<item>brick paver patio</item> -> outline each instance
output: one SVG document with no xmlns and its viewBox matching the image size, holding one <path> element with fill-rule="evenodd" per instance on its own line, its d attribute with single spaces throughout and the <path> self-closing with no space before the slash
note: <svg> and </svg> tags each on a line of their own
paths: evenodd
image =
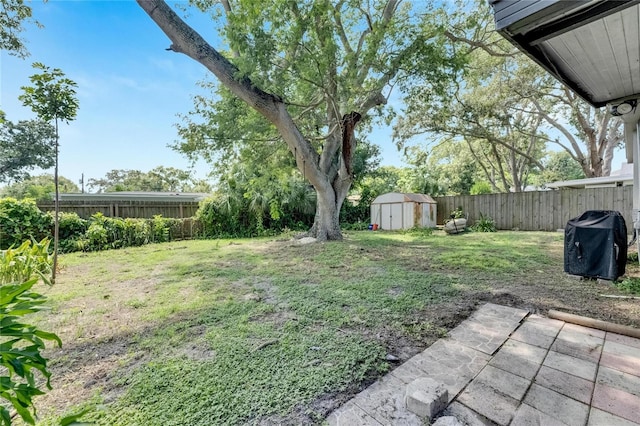
<svg viewBox="0 0 640 426">
<path fill-rule="evenodd" d="M 620 335 L 530 314 L 524 310 L 487 303 L 449 333 L 449 337 L 441 339 L 421 353 L 413 357 L 335 411 L 326 419 L 329 425 L 343 426 L 374 425 L 419 425 L 430 424 L 405 408 L 404 399 L 406 385 L 417 378 L 429 377 L 445 385 L 449 396 L 449 405 L 442 415 L 453 415 L 462 424 L 473 426 L 479 425 L 602 426 L 640 426 L 640 339 Z"/>
</svg>

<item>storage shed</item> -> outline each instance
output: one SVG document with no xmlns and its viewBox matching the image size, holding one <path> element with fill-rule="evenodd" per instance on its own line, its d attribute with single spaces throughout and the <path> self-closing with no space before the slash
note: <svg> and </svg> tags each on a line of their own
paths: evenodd
<svg viewBox="0 0 640 426">
<path fill-rule="evenodd" d="M 380 195 L 371 203 L 371 223 L 378 225 L 379 229 L 388 230 L 392 230 L 409 229 L 416 226 L 421 227 L 436 227 L 437 207 L 437 203 L 430 196 L 423 194 L 399 193 L 393 192 Z"/>
</svg>

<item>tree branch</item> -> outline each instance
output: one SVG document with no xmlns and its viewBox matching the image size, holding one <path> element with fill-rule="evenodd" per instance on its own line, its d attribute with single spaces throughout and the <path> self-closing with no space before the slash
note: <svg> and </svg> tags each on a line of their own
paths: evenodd
<svg viewBox="0 0 640 426">
<path fill-rule="evenodd" d="M 238 68 L 211 46 L 194 30 L 188 25 L 162 0 L 136 0 L 139 5 L 171 40 L 171 51 L 182 53 L 202 64 L 210 71 L 233 93 L 261 114 L 275 125 L 292 153 L 297 151 L 296 160 L 299 170 L 305 170 L 305 175 L 316 188 L 326 188 L 329 183 L 318 167 L 319 156 L 308 141 L 304 138 L 288 113 L 284 104 L 278 96 L 264 91 L 258 87 L 246 76 L 241 75 Z"/>
<path fill-rule="evenodd" d="M 490 55 L 496 57 L 513 57 L 518 54 L 517 50 L 511 52 L 503 53 L 495 51 L 490 48 L 488 44 L 474 40 L 463 37 L 457 36 L 450 31 L 445 29 L 444 34 L 451 42 L 458 43 L 462 42 L 466 44 L 472 48 L 472 51 L 477 49 L 481 49 Z"/>
</svg>

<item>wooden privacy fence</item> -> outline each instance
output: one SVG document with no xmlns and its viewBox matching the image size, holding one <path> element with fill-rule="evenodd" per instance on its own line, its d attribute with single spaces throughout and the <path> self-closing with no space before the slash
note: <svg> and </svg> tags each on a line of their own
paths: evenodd
<svg viewBox="0 0 640 426">
<path fill-rule="evenodd" d="M 60 200 L 58 209 L 62 212 L 74 212 L 86 220 L 96 213 L 101 213 L 105 216 L 110 217 L 133 218 L 151 218 L 155 215 L 161 215 L 167 218 L 186 218 L 194 216 L 199 206 L 198 202 L 185 201 L 169 203 L 165 201 L 140 201 L 136 200 L 111 202 L 109 201 L 90 201 Z M 38 203 L 38 207 L 44 211 L 54 211 L 54 203 Z"/>
<path fill-rule="evenodd" d="M 480 217 L 481 213 L 493 219 L 498 229 L 510 230 L 514 229 L 532 231 L 554 231 L 565 227 L 568 220 L 579 215 L 587 210 L 616 210 L 623 214 L 628 230 L 632 229 L 632 214 L 633 186 L 603 188 L 573 189 L 512 193 L 456 196 L 434 197 L 437 202 L 437 223 L 442 224 L 448 219 L 451 212 L 459 207 L 468 215 L 469 222 L 472 226 Z"/>
<path fill-rule="evenodd" d="M 179 221 L 175 221 L 175 222 L 171 224 L 170 229 L 171 240 L 178 240 L 191 239 L 199 237 L 202 237 L 203 231 L 203 227 L 201 222 L 195 218 L 191 217 L 192 218 L 185 218 Z"/>
</svg>

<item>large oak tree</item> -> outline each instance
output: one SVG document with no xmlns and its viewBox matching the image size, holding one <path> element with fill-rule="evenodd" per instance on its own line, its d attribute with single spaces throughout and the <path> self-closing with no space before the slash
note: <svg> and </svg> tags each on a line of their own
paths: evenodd
<svg viewBox="0 0 640 426">
<path fill-rule="evenodd" d="M 356 141 L 355 132 L 386 104 L 393 87 L 419 75 L 437 84 L 447 79 L 450 53 L 433 36 L 440 33 L 427 10 L 417 11 L 399 0 L 377 1 L 322 0 L 303 2 L 283 0 L 264 1 L 248 0 L 214 2 L 205 0 L 194 3 L 203 10 L 213 13 L 227 47 L 224 52 L 215 49 L 162 0 L 138 0 L 139 4 L 171 41 L 169 50 L 186 55 L 202 64 L 213 73 L 231 97 L 221 93 L 219 98 L 229 104 L 227 122 L 236 128 L 236 138 L 229 141 L 228 132 L 204 131 L 194 124 L 186 130 L 192 140 L 213 139 L 213 145 L 228 150 L 242 149 L 243 141 L 263 138 L 265 144 L 271 143 L 275 133 L 278 143 L 284 142 L 299 171 L 315 188 L 317 196 L 315 221 L 308 234 L 322 240 L 342 238 L 338 218 L 341 206 L 354 180 L 353 156 Z M 231 112 L 241 109 L 232 99 L 240 99 L 258 113 L 256 119 L 244 111 L 239 115 Z M 217 115 L 217 125 L 224 121 L 221 115 Z M 417 3 L 425 8 L 428 3 Z"/>
<path fill-rule="evenodd" d="M 451 14 L 445 35 L 466 63 L 461 79 L 454 82 L 444 91 L 436 94 L 429 85 L 417 85 L 411 88 L 412 96 L 408 98 L 406 113 L 395 132 L 403 141 L 424 133 L 433 141 L 451 140 L 465 143 L 495 191 L 521 190 L 527 185 L 528 176 L 544 169 L 543 158 L 545 145 L 549 143 L 557 145 L 579 165 L 587 177 L 609 176 L 615 148 L 619 147 L 622 140 L 621 123 L 613 118 L 606 110 L 593 108 L 506 41 L 494 29 L 493 16 L 486 2 L 478 2 L 474 10 L 460 9 Z"/>
</svg>

